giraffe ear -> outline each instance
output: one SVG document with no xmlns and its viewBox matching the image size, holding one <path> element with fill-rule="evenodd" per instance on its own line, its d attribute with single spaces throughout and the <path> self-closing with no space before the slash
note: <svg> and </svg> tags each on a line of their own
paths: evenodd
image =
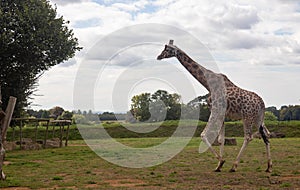
<svg viewBox="0 0 300 190">
<path fill-rule="evenodd" d="M 174 40 L 170 40 L 169 43 L 169 45 L 173 45 Z"/>
</svg>

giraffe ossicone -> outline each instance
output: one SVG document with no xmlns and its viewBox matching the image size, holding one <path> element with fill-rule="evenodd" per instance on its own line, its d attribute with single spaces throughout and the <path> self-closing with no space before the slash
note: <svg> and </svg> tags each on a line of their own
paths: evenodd
<svg viewBox="0 0 300 190">
<path fill-rule="evenodd" d="M 270 149 L 269 134 L 268 130 L 264 124 L 264 120 L 265 104 L 261 97 L 255 93 L 241 88 L 236 85 L 228 79 L 226 75 L 219 73 L 215 73 L 212 71 L 207 69 L 196 62 L 192 59 L 183 51 L 174 45 L 174 40 L 170 40 L 161 53 L 157 58 L 159 60 L 172 57 L 176 57 L 181 64 L 185 67 L 192 76 L 208 90 L 209 94 L 208 102 L 211 112 L 209 119 L 205 128 L 201 134 L 202 141 L 205 145 L 206 149 L 204 147 L 200 147 L 200 149 L 205 150 L 209 149 L 216 157 L 219 161 L 217 168 L 214 170 L 219 173 L 225 161 L 223 158 L 225 137 L 225 132 L 224 123 L 225 117 L 243 120 L 244 132 L 244 142 L 230 171 L 232 172 L 236 171 L 238 165 L 241 157 L 250 141 L 252 140 L 252 128 L 256 126 L 261 135 L 266 146 L 268 167 L 267 167 L 266 172 L 271 172 L 272 168 L 272 163 Z M 219 153 L 215 151 L 212 145 L 213 141 L 217 138 L 221 144 Z"/>
</svg>

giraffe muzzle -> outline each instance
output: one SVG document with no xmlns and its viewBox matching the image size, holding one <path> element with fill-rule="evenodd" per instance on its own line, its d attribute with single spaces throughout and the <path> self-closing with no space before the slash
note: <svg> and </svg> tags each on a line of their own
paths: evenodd
<svg viewBox="0 0 300 190">
<path fill-rule="evenodd" d="M 161 60 L 162 58 L 162 56 L 160 54 L 157 58 L 157 60 Z"/>
</svg>

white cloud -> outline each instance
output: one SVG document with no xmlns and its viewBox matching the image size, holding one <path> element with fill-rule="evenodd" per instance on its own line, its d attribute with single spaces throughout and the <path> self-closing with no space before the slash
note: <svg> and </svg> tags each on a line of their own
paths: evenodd
<svg viewBox="0 0 300 190">
<path fill-rule="evenodd" d="M 106 0 L 101 4 L 91 0 L 59 1 L 51 0 L 57 4 L 58 13 L 71 22 L 70 27 L 74 29 L 74 33 L 79 39 L 80 45 L 84 47 L 82 51 L 76 54 L 76 58 L 61 66 L 70 66 L 65 70 L 59 70 L 62 74 L 56 74 L 57 66 L 50 71 L 52 78 L 46 75 L 41 79 L 40 90 L 47 98 L 47 105 L 51 101 L 54 105 L 58 99 L 53 99 L 52 88 L 58 88 L 61 84 L 52 82 L 49 86 L 49 81 L 65 80 L 71 84 L 70 79 L 61 78 L 65 75 L 77 75 L 74 70 L 71 74 L 70 69 L 75 69 L 84 57 L 88 57 L 98 61 L 107 59 L 107 55 L 123 40 L 129 42 L 139 41 L 143 36 L 135 35 L 129 35 L 122 39 L 116 39 L 104 48 L 99 49 L 86 56 L 89 49 L 96 46 L 96 42 L 112 32 L 124 27 L 142 23 L 160 23 L 178 27 L 192 34 L 210 49 L 222 71 L 243 87 L 257 91 L 263 95 L 268 105 L 279 105 L 287 103 L 298 103 L 300 91 L 295 88 L 295 81 L 299 81 L 298 75 L 293 71 L 299 71 L 300 63 L 300 5 L 298 1 L 288 0 L 275 0 L 271 2 L 267 0 L 240 1 L 232 0 L 225 1 L 209 0 L 200 1 L 196 0 L 164 0 L 148 1 L 144 0 L 130 1 L 114 1 Z M 153 55 L 163 49 L 157 46 L 158 50 L 140 49 L 133 49 L 117 56 L 114 63 L 124 69 L 132 62 L 148 55 Z M 203 56 L 203 52 L 181 41 L 180 36 L 172 36 L 177 44 L 194 58 Z M 148 30 L 153 33 L 147 37 L 154 39 L 161 34 L 159 30 Z M 104 92 L 99 101 L 104 101 L 111 98 Z M 160 43 L 166 43 L 170 36 L 163 36 Z M 287 98 L 284 91 L 289 92 L 288 102 L 283 102 Z M 209 63 L 202 60 L 204 65 L 210 67 Z M 274 88 L 277 87 L 287 89 L 280 91 Z M 66 107 L 70 107 L 70 102 L 65 102 Z M 36 101 L 44 102 L 37 96 Z M 185 72 L 175 60 L 180 69 Z M 272 69 L 279 69 L 275 73 Z M 108 82 L 105 86 L 112 85 Z M 47 78 L 47 83 L 43 78 Z M 270 84 L 270 80 L 275 83 Z"/>
</svg>

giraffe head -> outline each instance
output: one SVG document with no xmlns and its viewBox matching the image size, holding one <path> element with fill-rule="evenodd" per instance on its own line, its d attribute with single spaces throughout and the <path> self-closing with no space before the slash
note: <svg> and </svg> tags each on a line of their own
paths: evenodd
<svg viewBox="0 0 300 190">
<path fill-rule="evenodd" d="M 175 41 L 171 40 L 170 39 L 169 44 L 165 45 L 165 47 L 163 51 L 161 53 L 157 58 L 157 60 L 161 60 L 165 58 L 175 57 L 177 53 L 177 49 L 178 50 L 176 46 L 173 45 L 173 42 Z"/>
</svg>

